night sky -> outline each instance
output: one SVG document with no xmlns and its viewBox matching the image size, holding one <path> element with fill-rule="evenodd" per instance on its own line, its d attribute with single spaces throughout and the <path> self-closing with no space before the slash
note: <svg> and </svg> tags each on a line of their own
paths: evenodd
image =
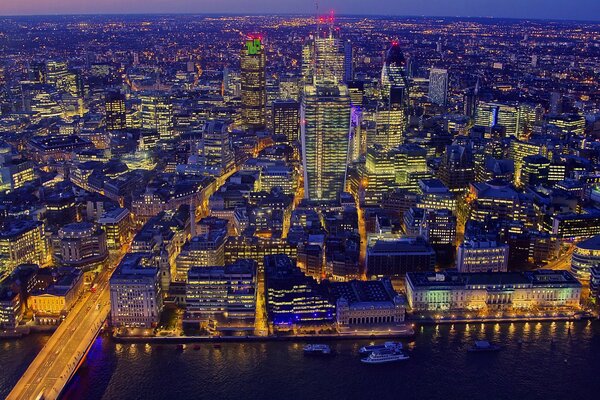
<svg viewBox="0 0 600 400">
<path fill-rule="evenodd" d="M 600 0 L 320 0 L 320 8 L 323 12 L 333 9 L 339 14 L 413 15 L 444 16 L 488 16 L 495 17 L 600 20 Z M 315 0 L 19 0 L 0 0 L 0 15 L 50 14 L 109 13 L 276 13 L 315 13 Z"/>
</svg>

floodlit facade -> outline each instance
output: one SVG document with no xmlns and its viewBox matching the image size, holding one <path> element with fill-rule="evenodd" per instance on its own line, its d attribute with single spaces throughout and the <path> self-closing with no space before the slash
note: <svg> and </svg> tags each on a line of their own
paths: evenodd
<svg viewBox="0 0 600 400">
<path fill-rule="evenodd" d="M 563 309 L 575 310 L 579 308 L 582 285 L 572 274 L 566 271 L 539 270 L 529 272 L 467 273 L 450 272 L 438 273 L 433 272 L 423 273 L 416 272 L 406 274 L 406 291 L 408 302 L 413 311 L 496 311 L 542 309 L 548 309 L 552 310 Z"/>
<path fill-rule="evenodd" d="M 301 126 L 302 150 L 304 173 L 305 197 L 311 200 L 334 200 L 344 190 L 347 164 L 350 122 L 350 101 L 347 87 L 343 85 L 306 85 L 304 91 L 301 113 L 302 126 Z"/>
<path fill-rule="evenodd" d="M 241 76 L 242 124 L 250 128 L 257 129 L 264 128 L 266 124 L 266 78 L 265 74 L 266 54 L 261 37 L 254 36 L 247 39 L 241 53 Z"/>
</svg>

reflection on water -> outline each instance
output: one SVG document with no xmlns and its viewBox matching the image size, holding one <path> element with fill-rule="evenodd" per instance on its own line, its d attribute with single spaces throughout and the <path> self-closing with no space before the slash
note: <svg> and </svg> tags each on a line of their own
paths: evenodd
<svg viewBox="0 0 600 400">
<path fill-rule="evenodd" d="M 175 397 L 179 399 L 233 399 L 248 398 L 329 400 L 334 399 L 477 399 L 482 398 L 515 399 L 595 398 L 600 389 L 600 381 L 595 377 L 600 369 L 600 322 L 586 322 L 577 323 L 555 322 L 432 325 L 419 327 L 415 339 L 403 342 L 411 359 L 400 363 L 374 366 L 361 364 L 358 348 L 373 341 L 343 341 L 330 343 L 336 352 L 336 357 L 324 358 L 303 357 L 303 343 L 283 342 L 261 343 L 227 343 L 216 349 L 212 344 L 187 345 L 183 351 L 174 345 L 122 344 L 100 337 L 93 346 L 87 359 L 65 394 L 64 399 L 166 399 Z M 501 343 L 506 348 L 499 353 L 477 354 L 467 353 L 466 348 L 477 339 L 485 339 Z M 10 351 L 3 342 L 1 349 L 6 362 L 5 353 L 14 353 L 19 344 L 11 344 Z"/>
</svg>

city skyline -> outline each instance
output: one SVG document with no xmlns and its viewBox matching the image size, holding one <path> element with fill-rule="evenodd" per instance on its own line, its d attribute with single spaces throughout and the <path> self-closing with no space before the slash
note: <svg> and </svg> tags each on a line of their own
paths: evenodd
<svg viewBox="0 0 600 400">
<path fill-rule="evenodd" d="M 592 398 L 600 389 L 593 375 L 600 360 L 600 80 L 600 22 L 394 17 L 354 16 L 335 17 L 330 2 L 319 6 L 319 15 L 113 15 L 0 18 L 0 340 L 8 342 L 1 353 L 0 397 L 9 400 L 136 398 L 284 398 L 323 400 L 334 398 L 507 398 Z M 535 0 L 525 8 L 544 11 Z M 543 375 L 532 365 L 548 365 Z M 391 4 L 381 0 L 371 11 Z M 327 366 L 313 359 L 327 356 Z M 368 366 L 386 363 L 387 370 Z"/>
<path fill-rule="evenodd" d="M 485 0 L 462 0 L 451 2 L 440 0 L 426 0 L 418 2 L 383 0 L 373 4 L 358 0 L 330 0 L 319 2 L 320 12 L 336 11 L 338 15 L 407 16 L 481 18 L 542 19 L 593 21 L 600 21 L 600 3 L 593 0 L 576 0 L 571 2 L 535 0 L 524 2 L 517 0 L 506 0 L 501 2 Z M 114 0 L 102 0 L 91 3 L 72 0 L 63 0 L 52 2 L 41 0 L 29 0 L 25 2 L 15 2 L 8 0 L 0 0 L 0 16 L 58 15 L 101 14 L 203 14 L 248 15 L 266 14 L 275 15 L 299 14 L 306 15 L 315 13 L 315 1 L 305 1 L 300 4 L 293 2 L 284 2 L 273 0 L 260 0 L 250 3 L 239 0 L 226 0 L 216 3 L 205 0 L 150 0 L 146 1 L 136 0 L 125 2 Z"/>
</svg>

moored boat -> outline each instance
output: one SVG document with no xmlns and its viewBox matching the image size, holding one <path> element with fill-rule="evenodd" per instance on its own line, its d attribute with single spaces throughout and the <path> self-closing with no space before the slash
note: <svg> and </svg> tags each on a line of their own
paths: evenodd
<svg viewBox="0 0 600 400">
<path fill-rule="evenodd" d="M 375 351 L 388 350 L 399 351 L 403 349 L 402 343 L 398 342 L 396 342 L 388 341 L 383 344 L 375 345 L 364 346 L 359 349 L 359 353 L 363 354 L 367 354 Z"/>
<path fill-rule="evenodd" d="M 305 346 L 304 346 L 303 350 L 305 355 L 331 355 L 332 351 L 329 345 L 321 344 L 309 344 Z"/>
<path fill-rule="evenodd" d="M 377 364 L 394 362 L 406 360 L 410 358 L 409 356 L 399 351 L 394 351 L 385 349 L 387 350 L 383 350 L 375 351 L 371 352 L 368 357 L 361 359 L 361 362 L 369 364 Z"/>
<path fill-rule="evenodd" d="M 501 350 L 502 348 L 501 346 L 494 344 L 484 340 L 480 340 L 482 341 L 475 341 L 473 345 L 474 346 L 469 347 L 468 350 L 470 352 L 492 352 Z"/>
</svg>

